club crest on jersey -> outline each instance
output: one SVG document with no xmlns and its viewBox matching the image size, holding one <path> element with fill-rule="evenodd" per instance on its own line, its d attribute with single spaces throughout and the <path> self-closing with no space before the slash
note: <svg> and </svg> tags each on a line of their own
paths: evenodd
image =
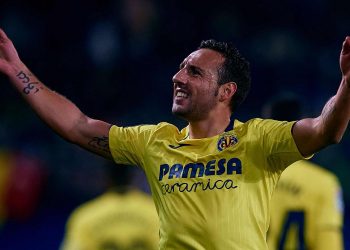
<svg viewBox="0 0 350 250">
<path fill-rule="evenodd" d="M 217 149 L 220 151 L 222 151 L 227 148 L 234 146 L 238 141 L 237 137 L 233 134 L 223 134 L 219 139 L 217 145 Z"/>
</svg>

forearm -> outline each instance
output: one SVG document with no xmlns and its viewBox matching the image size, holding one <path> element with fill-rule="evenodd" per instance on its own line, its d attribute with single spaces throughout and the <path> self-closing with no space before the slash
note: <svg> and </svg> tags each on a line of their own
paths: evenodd
<svg viewBox="0 0 350 250">
<path fill-rule="evenodd" d="M 350 83 L 343 78 L 339 87 L 336 95 L 331 98 L 326 104 L 323 109 L 321 115 L 318 117 L 319 121 L 319 129 L 327 142 L 334 143 L 338 143 L 341 139 L 348 125 L 350 117 Z"/>
<path fill-rule="evenodd" d="M 319 117 L 302 119 L 295 124 L 292 131 L 294 139 L 301 154 L 305 156 L 309 156 L 317 152 L 327 146 L 339 142 L 344 134 L 349 122 L 350 114 L 350 84 L 343 79 L 335 96 L 332 97 L 325 105 Z"/>
<path fill-rule="evenodd" d="M 78 145 L 90 151 L 110 159 L 112 158 L 109 150 L 108 135 L 109 129 L 111 125 L 103 121 L 92 119 L 87 116 L 73 103 L 63 96 L 53 91 L 43 84 L 25 65 L 21 63 L 10 71 L 7 74 L 11 82 L 40 118 L 59 135 L 68 141 Z"/>
<path fill-rule="evenodd" d="M 29 104 L 39 117 L 53 129 L 57 133 L 67 140 L 72 141 L 74 134 L 70 133 L 73 129 L 82 119 L 86 119 L 83 113 L 70 101 L 61 95 L 51 90 L 40 81 L 23 63 L 13 66 L 13 70 L 8 73 L 8 78 L 15 88 L 20 92 L 22 96 Z"/>
<path fill-rule="evenodd" d="M 61 95 L 51 90 L 46 86 L 22 63 L 12 42 L 7 36 L 4 31 L 0 28 L 0 72 L 8 77 L 13 86 L 17 89 L 41 119 L 46 123 L 57 133 L 65 139 L 89 150 L 106 158 L 112 158 L 109 148 L 108 135 L 111 124 L 98 120 L 92 119 L 83 114 L 76 105 Z"/>
</svg>

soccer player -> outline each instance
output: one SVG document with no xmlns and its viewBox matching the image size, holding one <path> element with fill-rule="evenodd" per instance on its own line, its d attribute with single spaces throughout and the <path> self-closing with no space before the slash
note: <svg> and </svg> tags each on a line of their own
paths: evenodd
<svg viewBox="0 0 350 250">
<path fill-rule="evenodd" d="M 343 203 L 341 189 L 338 178 L 334 174 L 318 165 L 305 160 L 301 160 L 294 163 L 285 170 L 282 174 L 272 197 L 271 206 L 271 220 L 268 235 L 268 241 L 269 249 L 276 250 L 296 249 L 339 250 L 343 249 L 343 238 L 342 234 L 343 216 Z M 301 118 L 302 112 L 301 104 L 296 96 L 288 94 L 280 96 L 268 104 L 265 108 L 265 117 L 279 120 L 297 120 Z"/>
<path fill-rule="evenodd" d="M 350 116 L 350 37 L 346 37 L 340 57 L 340 65 L 342 77 L 337 93 L 326 103 L 321 114 L 315 118 L 304 119 L 297 122 L 281 122 L 272 120 L 252 119 L 244 123 L 232 118 L 232 114 L 248 94 L 250 83 L 249 64 L 231 44 L 211 40 L 203 41 L 199 48 L 185 58 L 173 78 L 173 86 L 174 92 L 172 110 L 174 114 L 188 121 L 188 126 L 180 130 L 172 124 L 166 123 L 128 127 L 121 127 L 99 120 L 93 119 L 82 113 L 73 103 L 44 85 L 25 65 L 18 56 L 13 44 L 3 31 L 0 31 L 0 69 L 41 118 L 60 135 L 67 140 L 118 163 L 139 166 L 145 171 L 160 220 L 160 249 L 260 249 L 267 249 L 266 237 L 269 221 L 270 198 L 279 177 L 284 168 L 296 161 L 310 156 L 326 146 L 340 141 L 347 127 Z"/>
<path fill-rule="evenodd" d="M 106 166 L 109 174 L 110 183 L 110 187 L 107 192 L 88 202 L 83 204 L 73 211 L 67 223 L 65 237 L 61 249 L 64 250 L 76 250 L 81 249 L 90 250 L 108 249 L 133 250 L 154 250 L 158 249 L 159 239 L 159 222 L 155 207 L 152 198 L 147 194 L 132 186 L 131 182 L 132 178 L 131 168 L 127 168 L 122 166 L 115 166 L 111 163 Z"/>
</svg>

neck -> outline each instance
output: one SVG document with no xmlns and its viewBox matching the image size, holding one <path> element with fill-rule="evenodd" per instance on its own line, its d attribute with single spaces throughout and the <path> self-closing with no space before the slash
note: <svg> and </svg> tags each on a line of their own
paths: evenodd
<svg viewBox="0 0 350 250">
<path fill-rule="evenodd" d="M 205 119 L 197 121 L 190 121 L 189 124 L 189 138 L 194 139 L 198 139 L 211 137 L 219 134 L 223 133 L 229 124 L 230 122 L 231 113 L 229 112 L 225 112 L 224 114 L 216 115 L 212 115 L 208 117 Z"/>
</svg>

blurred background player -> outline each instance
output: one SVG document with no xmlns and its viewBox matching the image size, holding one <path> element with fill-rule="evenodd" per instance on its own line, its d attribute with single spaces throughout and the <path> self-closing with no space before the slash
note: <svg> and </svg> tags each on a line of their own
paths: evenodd
<svg viewBox="0 0 350 250">
<path fill-rule="evenodd" d="M 8 222 L 24 223 L 31 219 L 39 209 L 39 202 L 42 197 L 46 184 L 47 174 L 45 170 L 45 162 L 30 154 L 25 151 L 0 148 L 0 228 L 3 229 L 2 226 L 8 226 Z"/>
<path fill-rule="evenodd" d="M 113 163 L 108 163 L 106 167 L 108 171 L 111 183 L 108 191 L 100 196 L 82 205 L 75 210 L 73 212 L 69 218 L 66 227 L 66 233 L 61 248 L 63 250 L 90 250 L 153 250 L 158 249 L 159 235 L 159 226 L 157 213 L 152 198 L 146 193 L 140 190 L 132 185 L 133 169 L 129 167 L 125 167 L 120 165 L 116 167 Z"/>
<path fill-rule="evenodd" d="M 303 250 L 307 249 L 328 250 L 339 250 L 343 249 L 343 238 L 342 234 L 343 218 L 343 204 L 341 188 L 337 177 L 329 171 L 309 161 L 302 160 L 294 163 L 285 170 L 282 174 L 273 195 L 271 206 L 271 218 L 270 227 L 268 233 L 268 244 L 271 250 Z M 297 120 L 302 118 L 302 105 L 298 98 L 292 94 L 282 94 L 265 106 L 263 112 L 263 117 L 285 121 Z"/>
</svg>

